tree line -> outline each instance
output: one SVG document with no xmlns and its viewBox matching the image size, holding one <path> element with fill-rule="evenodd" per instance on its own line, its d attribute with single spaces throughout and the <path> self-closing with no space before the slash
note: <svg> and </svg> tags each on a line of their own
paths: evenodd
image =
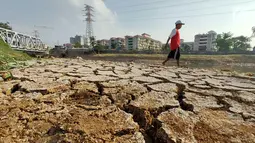
<svg viewBox="0 0 255 143">
<path fill-rule="evenodd" d="M 252 32 L 252 35 L 248 37 L 249 36 L 242 36 L 244 35 L 238 36 L 233 37 L 233 33 L 229 32 L 225 33 L 224 31 L 222 34 L 218 34 L 215 42 L 217 50 L 216 48 L 215 50 L 219 52 L 244 52 L 252 49 L 252 47 L 250 43 L 253 37 L 254 39 L 255 35 L 255 26 L 251 28 Z M 191 46 L 186 44 L 182 44 L 181 50 L 185 52 L 193 51 Z M 254 46 L 253 48 L 255 48 Z"/>
<path fill-rule="evenodd" d="M 3 28 L 10 30 L 12 30 L 12 27 L 11 27 L 9 22 L 5 22 L 4 24 L 4 22 L 0 22 L 0 27 Z"/>
<path fill-rule="evenodd" d="M 252 35 L 251 37 L 243 36 L 244 35 L 233 37 L 233 34 L 231 32 L 227 32 L 227 33 L 218 34 L 217 37 L 216 41 L 217 45 L 217 51 L 222 52 L 232 52 L 230 51 L 237 52 L 242 52 L 250 50 L 252 47 L 250 43 L 252 39 Z M 254 28 L 251 29 L 254 30 Z"/>
</svg>

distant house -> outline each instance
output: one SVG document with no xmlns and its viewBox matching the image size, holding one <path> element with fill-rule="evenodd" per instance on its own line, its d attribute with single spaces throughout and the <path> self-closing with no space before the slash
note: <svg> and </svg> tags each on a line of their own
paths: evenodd
<svg viewBox="0 0 255 143">
<path fill-rule="evenodd" d="M 162 43 L 159 41 L 151 38 L 151 35 L 144 33 L 140 35 L 130 36 L 125 36 L 125 47 L 126 45 L 125 49 L 128 50 L 157 50 L 157 51 L 162 49 Z"/>
<path fill-rule="evenodd" d="M 67 48 L 69 49 L 74 47 L 73 46 L 71 43 L 67 43 L 62 45 Z"/>
<path fill-rule="evenodd" d="M 109 44 L 109 49 L 121 49 L 124 45 L 125 47 L 125 39 L 120 37 L 112 37 L 111 39 L 110 37 Z"/>
<path fill-rule="evenodd" d="M 79 43 L 82 45 L 86 44 L 85 43 L 84 37 L 79 35 L 74 36 L 76 37 L 70 37 L 70 43 L 74 45 L 74 44 Z"/>
<path fill-rule="evenodd" d="M 255 52 L 255 46 L 253 49 L 253 52 Z"/>
<path fill-rule="evenodd" d="M 106 39 L 101 39 L 103 40 L 97 40 L 97 44 L 98 44 L 109 47 L 109 45 L 110 41 Z"/>
<path fill-rule="evenodd" d="M 208 33 L 204 34 L 199 34 L 195 35 L 194 46 L 193 50 L 196 51 L 215 51 L 216 49 L 216 42 L 215 42 L 217 38 L 217 33 L 213 31 L 209 31 Z"/>
</svg>

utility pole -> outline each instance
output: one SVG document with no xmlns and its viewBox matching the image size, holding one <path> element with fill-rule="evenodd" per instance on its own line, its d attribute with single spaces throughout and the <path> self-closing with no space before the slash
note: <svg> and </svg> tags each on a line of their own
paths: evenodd
<svg viewBox="0 0 255 143">
<path fill-rule="evenodd" d="M 85 8 L 83 11 L 86 13 L 83 15 L 85 18 L 85 20 L 84 20 L 86 23 L 86 35 L 85 33 L 86 38 L 85 36 L 86 40 L 85 43 L 90 46 L 91 45 L 90 42 L 90 38 L 94 37 L 93 30 L 92 22 L 93 22 L 95 21 L 91 18 L 95 16 L 92 14 L 94 12 L 94 8 L 93 7 L 86 4 L 85 5 L 84 9 Z"/>
</svg>

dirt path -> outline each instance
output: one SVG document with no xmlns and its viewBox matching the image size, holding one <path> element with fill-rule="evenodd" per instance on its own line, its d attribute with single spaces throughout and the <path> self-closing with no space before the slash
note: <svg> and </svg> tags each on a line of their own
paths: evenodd
<svg viewBox="0 0 255 143">
<path fill-rule="evenodd" d="M 14 69 L 12 72 L 15 78 L 14 80 L 0 83 L 0 142 L 8 143 L 19 142 L 33 142 L 44 143 L 67 142 L 78 143 L 82 142 L 89 143 L 169 143 L 173 142 L 194 143 L 212 143 L 216 142 L 227 143 L 250 143 L 255 142 L 255 78 L 238 75 L 233 76 L 226 72 L 220 72 L 209 70 L 166 67 L 133 63 L 107 62 L 77 59 L 55 59 L 39 61 L 34 65 L 29 68 L 23 69 Z"/>
</svg>

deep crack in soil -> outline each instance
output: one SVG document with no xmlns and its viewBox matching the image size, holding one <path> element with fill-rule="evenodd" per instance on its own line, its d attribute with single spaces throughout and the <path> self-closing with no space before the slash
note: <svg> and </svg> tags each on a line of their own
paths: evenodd
<svg viewBox="0 0 255 143">
<path fill-rule="evenodd" d="M 62 71 L 63 80 L 58 85 L 59 75 L 58 68 L 50 70 L 43 70 L 39 65 L 37 68 L 28 70 L 20 70 L 21 74 L 25 72 L 35 75 L 31 80 L 25 75 L 21 75 L 19 80 L 33 84 L 39 84 L 37 82 L 45 78 L 47 82 L 52 82 L 51 79 L 56 83 L 56 88 L 63 88 L 63 90 L 57 90 L 49 85 L 45 84 L 42 88 L 35 86 L 33 90 L 27 90 L 31 87 L 23 87 L 18 83 L 11 86 L 7 86 L 9 90 L 1 89 L 4 95 L 7 91 L 16 95 L 9 98 L 7 96 L 3 97 L 0 114 L 1 125 L 9 130 L 18 126 L 17 131 L 12 132 L 16 136 L 23 132 L 22 128 L 30 132 L 22 133 L 22 136 L 37 136 L 28 142 L 34 142 L 40 138 L 49 137 L 49 142 L 68 141 L 64 139 L 65 137 L 76 138 L 72 141 L 80 142 L 86 140 L 89 136 L 93 138 L 87 142 L 105 142 L 122 139 L 139 138 L 140 132 L 146 143 L 181 143 L 186 136 L 193 136 L 197 142 L 206 141 L 226 141 L 230 138 L 221 132 L 230 130 L 228 133 L 233 137 L 240 135 L 244 136 L 245 130 L 252 130 L 252 126 L 240 125 L 234 128 L 237 123 L 227 118 L 226 114 L 237 115 L 241 115 L 242 121 L 237 117 L 240 122 L 252 123 L 254 116 L 253 111 L 254 97 L 242 96 L 235 92 L 243 89 L 235 90 L 235 87 L 250 86 L 249 82 L 228 88 L 223 88 L 222 91 L 230 91 L 232 95 L 217 96 L 212 94 L 203 93 L 195 88 L 206 90 L 222 89 L 221 87 L 211 84 L 223 81 L 223 79 L 217 80 L 212 77 L 210 83 L 204 78 L 198 75 L 191 77 L 192 71 L 181 72 L 177 71 L 173 72 L 175 75 L 167 80 L 165 77 L 166 73 L 162 73 L 160 69 L 156 69 L 151 72 L 148 68 L 144 70 L 136 65 L 128 64 L 118 69 L 127 69 L 126 71 L 122 70 L 127 76 L 123 83 L 117 82 L 123 78 L 119 78 L 115 67 L 106 63 L 99 63 L 95 66 L 80 66 L 90 68 L 91 75 L 107 77 L 104 81 L 97 79 L 89 81 L 79 78 L 81 76 L 69 75 L 66 73 L 71 73 L 76 74 L 76 71 L 70 72 L 70 65 L 78 71 L 76 62 L 69 64 L 64 63 L 65 70 Z M 203 109 L 213 109 L 209 111 L 196 110 L 198 109 L 197 100 L 203 100 L 210 105 L 201 105 Z M 154 81 L 135 81 L 134 74 L 138 77 L 147 77 L 158 80 Z M 40 77 L 40 72 L 50 72 L 57 75 L 47 79 L 47 77 Z M 151 85 L 163 84 L 173 82 L 165 87 L 154 87 Z M 239 104 L 240 108 L 229 110 L 235 104 Z M 9 132 L 1 131 L 0 135 L 9 136 Z M 199 121 L 193 123 L 193 116 L 200 116 L 195 119 Z M 217 119 L 218 112 L 222 112 L 221 118 Z M 245 142 L 245 139 L 252 135 L 243 137 L 241 141 Z M 246 113 L 237 109 L 246 110 L 242 108 L 248 108 Z M 39 93 L 38 98 L 33 96 L 34 93 Z M 150 75 L 159 71 L 155 77 Z M 229 124 L 225 131 L 223 125 Z M 216 125 L 223 123 L 220 128 Z M 109 75 L 109 71 L 113 73 L 115 75 Z M 166 90 L 169 85 L 171 90 Z M 114 76 L 114 79 L 106 79 Z M 186 131 L 192 129 L 192 133 Z M 177 87 L 176 91 L 171 88 Z M 203 78 L 204 81 L 198 81 Z M 171 81 L 172 78 L 177 81 Z M 164 102 L 165 99 L 170 102 Z M 215 101 L 207 101 L 211 99 Z M 195 98 L 191 99 L 193 95 Z"/>
</svg>

